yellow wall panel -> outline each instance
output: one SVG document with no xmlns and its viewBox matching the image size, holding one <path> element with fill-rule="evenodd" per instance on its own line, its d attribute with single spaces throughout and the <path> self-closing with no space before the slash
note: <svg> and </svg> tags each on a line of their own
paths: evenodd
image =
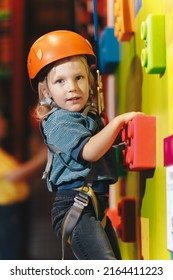
<svg viewBox="0 0 173 280">
<path fill-rule="evenodd" d="M 157 0 L 143 0 L 141 8 L 135 19 L 135 36 L 128 42 L 121 42 L 121 61 L 116 73 L 118 86 L 117 90 L 118 96 L 118 113 L 122 113 L 126 111 L 136 110 L 140 110 L 149 115 L 155 115 L 157 124 L 156 139 L 156 168 L 152 174 L 148 174 L 144 172 L 137 174 L 129 171 L 127 177 L 126 196 L 130 197 L 135 196 L 137 200 L 137 215 L 140 222 L 140 218 L 147 219 L 148 227 L 147 229 L 149 237 L 148 244 L 150 250 L 146 254 L 151 259 L 170 259 L 171 255 L 166 246 L 166 172 L 163 162 L 163 139 L 173 133 L 173 31 L 173 2 L 170 0 L 161 1 Z M 161 13 L 165 14 L 166 30 L 166 70 L 164 74 L 147 74 L 141 64 L 141 51 L 145 43 L 141 40 L 140 33 L 141 24 L 147 17 L 151 13 Z M 138 221 L 137 238 L 137 244 L 125 244 L 121 243 L 122 252 L 125 259 L 138 258 L 142 258 L 142 242 L 140 226 L 142 226 Z M 142 227 L 144 237 L 145 227 Z"/>
</svg>

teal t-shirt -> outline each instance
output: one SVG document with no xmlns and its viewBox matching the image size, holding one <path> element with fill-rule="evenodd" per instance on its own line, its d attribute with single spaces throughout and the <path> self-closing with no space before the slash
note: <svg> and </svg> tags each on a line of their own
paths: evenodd
<svg viewBox="0 0 173 280">
<path fill-rule="evenodd" d="M 60 155 L 62 159 L 70 168 L 66 167 L 60 159 L 58 155 L 54 153 L 49 180 L 52 185 L 60 188 L 61 189 L 72 189 L 81 186 L 86 179 L 91 169 L 91 164 L 81 158 L 80 155 L 81 150 L 88 140 L 100 130 L 99 126 L 94 116 L 90 114 L 85 115 L 81 112 L 72 112 L 62 109 L 57 108 L 54 112 L 47 117 L 42 123 L 44 136 L 48 145 L 53 145 L 57 150 L 61 151 Z M 117 180 L 117 173 L 116 162 L 115 149 L 111 148 L 105 155 L 96 162 L 93 177 L 93 190 L 101 192 L 107 192 L 109 184 L 115 183 Z"/>
</svg>

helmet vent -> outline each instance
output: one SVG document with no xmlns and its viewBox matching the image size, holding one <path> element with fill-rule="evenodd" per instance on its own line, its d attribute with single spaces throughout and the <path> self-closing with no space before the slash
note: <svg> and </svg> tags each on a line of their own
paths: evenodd
<svg viewBox="0 0 173 280">
<path fill-rule="evenodd" d="M 42 58 L 42 51 L 43 50 L 39 49 L 36 54 L 39 60 L 43 59 Z"/>
</svg>

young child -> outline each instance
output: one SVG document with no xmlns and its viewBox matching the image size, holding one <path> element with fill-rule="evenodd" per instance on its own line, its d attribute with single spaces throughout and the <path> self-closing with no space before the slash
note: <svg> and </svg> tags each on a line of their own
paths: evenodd
<svg viewBox="0 0 173 280">
<path fill-rule="evenodd" d="M 69 241 L 73 252 L 77 259 L 84 260 L 106 260 L 121 259 L 121 257 L 116 235 L 110 221 L 107 216 L 103 226 L 103 220 L 107 206 L 108 190 L 109 185 L 117 181 L 115 152 L 112 149 L 112 145 L 115 141 L 120 131 L 125 124 L 136 116 L 140 112 L 132 112 L 123 114 L 116 117 L 103 128 L 99 117 L 91 101 L 91 80 L 92 76 L 90 71 L 96 64 L 96 57 L 89 42 L 75 32 L 64 30 L 60 30 L 47 33 L 34 42 L 30 50 L 28 57 L 28 70 L 31 86 L 39 95 L 39 100 L 36 112 L 41 121 L 43 135 L 50 151 L 53 151 L 53 158 L 52 165 L 48 162 L 51 167 L 48 171 L 48 188 L 52 191 L 56 191 L 56 195 L 52 211 L 52 222 L 55 233 L 62 238 L 62 246 L 64 247 L 67 240 Z"/>
</svg>

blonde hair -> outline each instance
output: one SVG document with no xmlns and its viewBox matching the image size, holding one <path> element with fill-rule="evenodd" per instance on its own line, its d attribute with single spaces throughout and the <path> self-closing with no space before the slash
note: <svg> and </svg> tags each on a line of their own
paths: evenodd
<svg viewBox="0 0 173 280">
<path fill-rule="evenodd" d="M 47 72 L 48 73 L 43 75 L 45 76 L 43 78 L 42 76 L 38 83 L 38 91 L 39 99 L 38 103 L 35 108 L 34 112 L 34 116 L 35 118 L 40 120 L 47 114 L 52 110 L 54 104 L 53 99 L 51 103 L 47 102 L 47 98 L 43 95 L 41 90 L 40 89 L 40 83 L 47 80 L 46 79 L 46 78 L 51 69 L 56 66 L 62 63 L 62 61 L 63 59 L 63 61 L 72 59 L 74 57 L 68 57 L 57 61 L 51 65 L 51 66 Z M 90 87 L 90 96 L 92 93 L 92 88 L 94 84 L 94 78 L 90 70 L 89 66 L 87 62 L 87 58 L 84 56 L 78 55 L 80 56 L 73 56 L 80 58 L 80 59 L 83 63 L 86 69 L 86 71 L 88 75 L 88 79 Z M 49 100 L 50 102 L 50 99 Z"/>
</svg>

